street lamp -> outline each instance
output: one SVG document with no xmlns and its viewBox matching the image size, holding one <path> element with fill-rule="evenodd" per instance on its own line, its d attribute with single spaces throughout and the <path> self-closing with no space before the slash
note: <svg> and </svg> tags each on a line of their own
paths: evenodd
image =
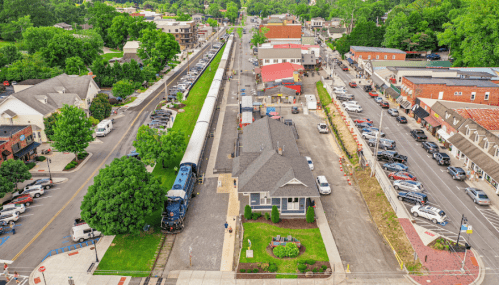
<svg viewBox="0 0 499 285">
<path fill-rule="evenodd" d="M 100 262 L 99 261 L 97 251 L 97 245 L 94 239 L 95 256 L 96 258 L 96 263 Z M 91 231 L 92 237 L 93 238 L 95 238 L 94 230 L 92 227 L 92 233 Z"/>
<path fill-rule="evenodd" d="M 463 213 L 459 229 L 459 231 L 456 245 L 459 247 L 459 243 L 462 227 L 463 223 L 466 224 L 467 224 L 468 220 L 467 219 L 464 215 Z"/>
<path fill-rule="evenodd" d="M 52 178 L 49 164 L 51 163 L 51 159 L 49 158 L 47 158 L 47 165 L 48 167 L 50 180 L 52 181 Z"/>
</svg>

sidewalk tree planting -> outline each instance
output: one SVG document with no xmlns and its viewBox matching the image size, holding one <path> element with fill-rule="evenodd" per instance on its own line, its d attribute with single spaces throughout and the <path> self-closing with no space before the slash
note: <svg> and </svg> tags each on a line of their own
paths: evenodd
<svg viewBox="0 0 499 285">
<path fill-rule="evenodd" d="M 168 162 L 175 159 L 184 152 L 187 144 L 184 133 L 183 131 L 177 131 L 171 130 L 166 133 L 156 129 L 152 129 L 148 126 L 143 125 L 139 128 L 136 139 L 133 144 L 140 156 L 143 163 L 152 166 L 156 163 L 160 163 L 165 168 Z"/>
<path fill-rule="evenodd" d="M 146 222 L 146 217 L 152 214 L 154 210 L 163 205 L 163 200 L 166 194 L 166 190 L 160 186 L 159 180 L 146 170 L 145 165 L 140 161 L 134 158 L 123 156 L 124 157 L 114 159 L 111 164 L 100 170 L 98 175 L 94 179 L 94 184 L 89 187 L 80 207 L 81 211 L 81 216 L 90 226 L 106 235 L 127 234 L 140 232 L 143 228 Z"/>
<path fill-rule="evenodd" d="M 99 93 L 93 100 L 89 110 L 91 113 L 92 117 L 100 121 L 110 116 L 112 108 L 111 104 L 109 102 L 108 95 L 103 93 Z"/>
<path fill-rule="evenodd" d="M 2 198 L 6 195 L 5 194 L 12 192 L 14 188 L 15 184 L 6 177 L 2 175 L 1 177 L 0 175 L 0 198 Z"/>
<path fill-rule="evenodd" d="M 175 58 L 176 54 L 180 53 L 180 47 L 174 36 L 169 33 L 165 33 L 160 30 L 148 28 L 142 31 L 142 36 L 138 39 L 141 43 L 137 53 L 138 55 L 143 61 L 144 66 L 151 65 L 154 67 L 156 72 L 158 72 L 166 66 L 168 62 Z"/>
<path fill-rule="evenodd" d="M 121 80 L 113 84 L 112 90 L 114 98 L 115 97 L 120 97 L 124 99 L 125 99 L 135 91 L 134 85 L 131 81 L 125 80 Z"/>
<path fill-rule="evenodd" d="M 251 44 L 254 46 L 259 46 L 257 45 L 261 44 L 265 43 L 267 39 L 265 35 L 269 30 L 269 28 L 264 27 L 260 29 L 253 29 L 253 35 L 251 40 Z"/>
<path fill-rule="evenodd" d="M 55 112 L 50 115 L 50 116 L 43 119 L 45 128 L 45 133 L 49 140 L 52 140 L 52 137 L 54 133 L 54 130 L 55 124 L 57 120 L 60 116 L 60 114 L 56 112 Z"/>
<path fill-rule="evenodd" d="M 90 142 L 94 140 L 93 135 L 94 131 L 92 127 L 92 124 L 83 110 L 75 106 L 70 106 L 65 104 L 61 110 L 60 115 L 56 121 L 53 129 L 52 142 L 51 146 L 62 152 L 70 152 L 75 154 L 75 160 L 78 161 L 78 157 L 77 154 L 84 151 L 88 146 Z"/>
<path fill-rule="evenodd" d="M 30 179 L 32 176 L 28 168 L 22 160 L 9 159 L 9 160 L 4 161 L 0 167 L 0 176 L 5 177 L 8 182 L 13 183 L 13 185 L 17 191 L 17 184 L 26 180 Z"/>
</svg>

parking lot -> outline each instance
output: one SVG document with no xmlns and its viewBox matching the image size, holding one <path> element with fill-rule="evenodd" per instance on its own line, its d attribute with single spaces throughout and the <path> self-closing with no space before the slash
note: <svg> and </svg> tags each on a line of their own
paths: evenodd
<svg viewBox="0 0 499 285">
<path fill-rule="evenodd" d="M 399 153 L 408 157 L 407 165 L 408 171 L 416 176 L 418 181 L 422 182 L 425 189 L 424 193 L 428 195 L 429 205 L 437 207 L 446 213 L 448 223 L 444 225 L 435 225 L 429 220 L 418 217 L 417 222 L 423 226 L 432 225 L 430 229 L 450 238 L 457 236 L 462 215 L 466 217 L 470 225 L 473 225 L 473 234 L 469 236 L 465 234 L 461 235 L 480 253 L 487 267 L 496 268 L 499 264 L 499 251 L 496 246 L 499 241 L 499 232 L 497 228 L 497 214 L 488 206 L 481 206 L 474 203 L 464 191 L 468 185 L 464 181 L 453 180 L 446 170 L 445 166 L 438 165 L 431 155 L 422 148 L 421 142 L 417 142 L 410 134 L 411 130 L 421 128 L 412 118 L 404 114 L 409 122 L 408 124 L 400 124 L 395 118 L 391 116 L 374 101 L 369 94 L 360 88 L 353 88 L 347 87 L 347 92 L 355 96 L 355 101 L 359 102 L 363 109 L 362 113 L 348 112 L 352 120 L 367 118 L 372 119 L 374 127 L 379 127 L 381 115 L 383 115 L 381 131 L 385 133 L 387 138 L 395 141 L 397 145 L 395 149 Z M 335 64 L 335 72 L 345 84 L 354 79 L 351 74 L 341 71 Z M 463 166 L 459 162 L 451 157 L 451 166 Z M 424 131 L 431 141 L 437 141 L 428 132 Z M 398 108 L 398 104 L 390 103 L 392 107 Z M 397 109 L 402 113 L 404 109 Z M 384 102 L 388 100 L 383 97 Z M 410 208 L 411 204 L 406 206 Z"/>
</svg>

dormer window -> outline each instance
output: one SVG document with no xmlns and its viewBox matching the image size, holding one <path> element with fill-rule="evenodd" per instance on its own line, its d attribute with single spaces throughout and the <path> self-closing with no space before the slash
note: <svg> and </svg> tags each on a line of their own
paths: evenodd
<svg viewBox="0 0 499 285">
<path fill-rule="evenodd" d="M 487 140 L 484 145 L 484 149 L 487 150 L 489 147 L 489 143 Z"/>
<path fill-rule="evenodd" d="M 454 116 L 453 121 L 453 125 L 455 125 L 460 121 L 458 120 L 457 120 Z"/>
<path fill-rule="evenodd" d="M 447 119 L 451 116 L 450 115 L 446 110 L 445 114 L 445 118 Z"/>
<path fill-rule="evenodd" d="M 470 134 L 470 129 L 468 128 L 467 127 L 466 136 L 469 136 Z"/>
<path fill-rule="evenodd" d="M 474 142 L 475 140 L 475 143 L 477 143 L 479 139 L 479 135 L 476 135 L 475 138 Z"/>
<path fill-rule="evenodd" d="M 495 156 L 498 157 L 499 157 L 499 148 L 496 148 Z"/>
</svg>

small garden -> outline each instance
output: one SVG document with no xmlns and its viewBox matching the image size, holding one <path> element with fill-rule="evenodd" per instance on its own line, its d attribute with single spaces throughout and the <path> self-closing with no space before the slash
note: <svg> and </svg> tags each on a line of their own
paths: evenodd
<svg viewBox="0 0 499 285">
<path fill-rule="evenodd" d="M 246 206 L 243 224 L 244 234 L 242 248 L 236 277 L 240 279 L 289 278 L 325 278 L 329 276 L 331 268 L 325 247 L 320 231 L 315 222 L 315 213 L 312 206 L 308 208 L 307 219 L 281 219 L 275 205 L 271 214 L 267 213 L 252 212 L 251 207 Z M 253 251 L 253 257 L 246 257 L 248 247 Z M 293 228 L 286 227 L 287 224 L 292 224 Z"/>
<path fill-rule="evenodd" d="M 73 169 L 77 167 L 80 163 L 82 163 L 87 156 L 88 156 L 88 152 L 84 151 L 86 152 L 84 152 L 77 154 L 78 160 L 74 159 L 69 163 L 65 166 L 64 171 L 68 171 Z"/>
</svg>

